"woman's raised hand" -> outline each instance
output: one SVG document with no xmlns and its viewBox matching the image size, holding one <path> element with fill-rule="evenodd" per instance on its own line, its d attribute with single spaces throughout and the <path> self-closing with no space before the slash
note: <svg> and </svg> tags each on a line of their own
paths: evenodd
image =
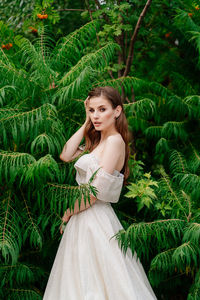
<svg viewBox="0 0 200 300">
<path fill-rule="evenodd" d="M 84 102 L 84 105 L 86 113 L 86 122 L 90 120 L 89 113 L 89 95 Z"/>
</svg>

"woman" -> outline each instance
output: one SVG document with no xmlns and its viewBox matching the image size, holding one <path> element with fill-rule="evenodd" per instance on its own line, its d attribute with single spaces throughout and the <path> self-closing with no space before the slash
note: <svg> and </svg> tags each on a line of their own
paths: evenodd
<svg viewBox="0 0 200 300">
<path fill-rule="evenodd" d="M 67 210 L 62 218 L 63 222 L 68 222 L 63 235 L 50 275 L 43 300 L 147 300 L 156 299 L 142 266 L 136 255 L 132 256 L 130 248 L 124 256 L 116 239 L 112 238 L 122 227 L 110 203 L 118 202 L 123 183 L 128 176 L 128 159 L 129 155 L 128 140 L 128 128 L 120 95 L 113 87 L 99 87 L 92 90 L 84 103 L 86 111 L 86 121 L 82 126 L 66 143 L 60 156 L 62 160 L 68 162 L 80 155 L 84 150 L 79 146 L 84 136 L 86 141 L 85 150 L 89 150 L 89 154 L 82 155 L 74 165 L 76 172 L 76 180 L 78 184 L 87 183 L 96 170 L 97 172 L 91 184 L 97 188 L 96 198 L 92 194 L 85 205 L 83 198 L 79 209 L 78 200 L 75 204 L 74 211 Z M 60 233 L 64 231 L 61 226 Z"/>
</svg>

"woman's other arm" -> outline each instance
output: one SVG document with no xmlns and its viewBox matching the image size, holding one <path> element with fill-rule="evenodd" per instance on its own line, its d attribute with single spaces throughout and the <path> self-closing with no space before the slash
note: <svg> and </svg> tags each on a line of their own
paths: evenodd
<svg viewBox="0 0 200 300">
<path fill-rule="evenodd" d="M 60 159 L 66 162 L 68 162 L 72 160 L 78 156 L 78 155 L 83 151 L 78 149 L 78 148 L 80 144 L 82 139 L 83 139 L 86 122 L 85 122 L 72 137 L 68 140 L 64 146 L 64 147 L 60 155 Z"/>
<path fill-rule="evenodd" d="M 83 151 L 78 149 L 78 148 L 80 144 L 82 139 L 83 139 L 85 127 L 87 122 L 90 118 L 89 117 L 88 106 L 87 108 L 88 101 L 88 97 L 84 102 L 84 104 L 86 112 L 86 120 L 84 123 L 78 130 L 66 143 L 60 155 L 60 159 L 66 162 L 68 162 L 72 160 L 78 156 L 78 155 Z"/>
</svg>

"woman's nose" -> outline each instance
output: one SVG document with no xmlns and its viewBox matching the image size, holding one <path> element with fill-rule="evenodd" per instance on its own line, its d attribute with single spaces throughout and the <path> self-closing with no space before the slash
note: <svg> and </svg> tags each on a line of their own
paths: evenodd
<svg viewBox="0 0 200 300">
<path fill-rule="evenodd" d="M 98 112 L 96 111 L 94 111 L 94 118 L 98 118 Z"/>
</svg>

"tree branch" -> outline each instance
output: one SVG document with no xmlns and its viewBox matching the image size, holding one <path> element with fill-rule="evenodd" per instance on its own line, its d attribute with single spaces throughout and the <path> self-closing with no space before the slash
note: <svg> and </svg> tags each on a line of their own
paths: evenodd
<svg viewBox="0 0 200 300">
<path fill-rule="evenodd" d="M 82 9 L 58 9 L 55 11 L 86 11 L 88 10 Z"/>
<path fill-rule="evenodd" d="M 139 30 L 141 25 L 141 23 L 146 13 L 148 8 L 150 5 L 152 1 L 153 0 L 147 0 L 146 4 L 138 20 L 133 34 L 131 38 L 129 50 L 128 57 L 127 57 L 125 70 L 123 76 L 127 76 L 127 75 L 130 71 L 131 66 L 134 54 L 134 46 L 137 36 Z"/>
</svg>

